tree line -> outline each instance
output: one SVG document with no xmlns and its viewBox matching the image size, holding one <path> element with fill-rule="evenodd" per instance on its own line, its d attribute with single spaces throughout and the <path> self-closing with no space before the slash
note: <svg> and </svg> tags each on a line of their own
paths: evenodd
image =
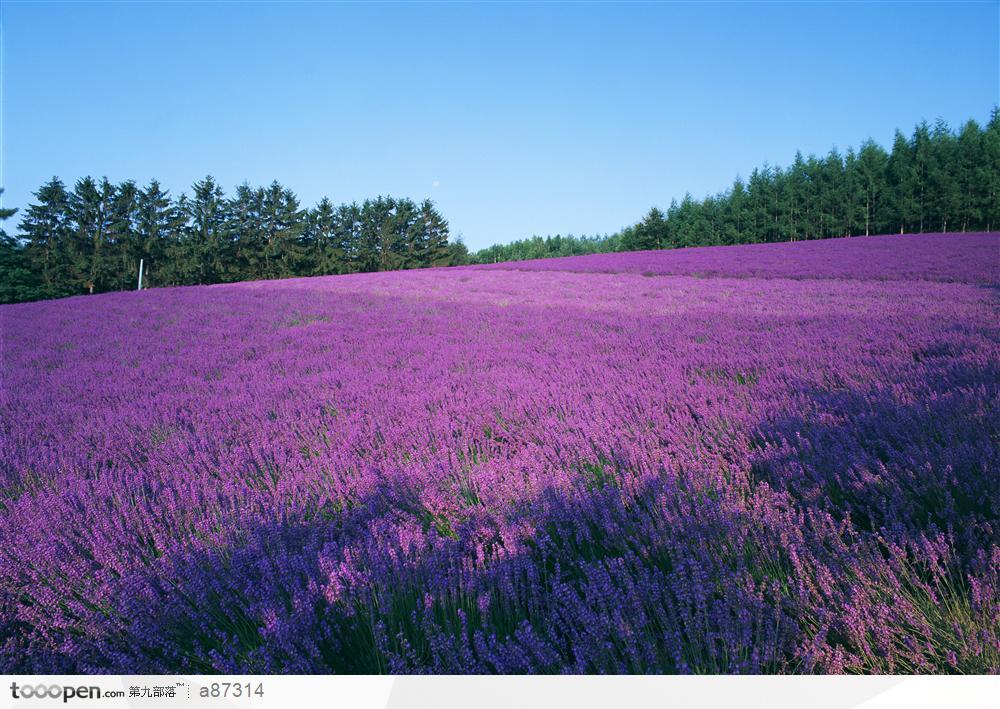
<svg viewBox="0 0 1000 709">
<path fill-rule="evenodd" d="M 541 258 L 605 252 L 799 240 L 885 233 L 1000 229 L 1000 111 L 995 107 L 985 127 L 970 119 L 956 132 L 943 121 L 918 124 L 909 138 L 898 130 L 889 151 L 870 139 L 844 153 L 834 149 L 822 157 L 798 154 L 786 169 L 764 165 L 722 192 L 697 201 L 689 194 L 663 211 L 654 206 L 642 220 L 611 235 L 534 237 L 490 247 L 470 255 L 461 240 L 450 240 L 448 224 L 431 202 L 381 197 L 337 206 L 325 198 L 313 209 L 303 209 L 294 193 L 277 182 L 265 187 L 240 186 L 229 199 L 211 176 L 194 184 L 190 194 L 172 198 L 155 180 L 143 189 L 130 180 L 116 185 L 105 179 L 82 178 L 69 191 L 57 177 L 43 185 L 23 214 L 17 237 L 0 232 L 0 303 L 135 288 L 140 258 L 144 263 L 145 284 L 152 286 L 203 284 L 253 279 L 361 272 Z M 18 210 L 0 210 L 0 223 Z"/>
<path fill-rule="evenodd" d="M 537 235 L 526 239 L 518 240 L 505 244 L 497 244 L 475 252 L 470 258 L 476 263 L 495 263 L 499 262 L 612 252 L 621 250 L 621 233 L 611 235 L 595 236 L 587 236 L 559 235 L 542 237 Z"/>
<path fill-rule="evenodd" d="M 422 202 L 383 196 L 357 203 L 335 205 L 325 197 L 312 209 L 302 208 L 296 195 L 276 181 L 266 188 L 241 185 L 230 199 L 210 175 L 174 200 L 155 180 L 141 188 L 133 180 L 117 184 L 85 176 L 69 189 L 56 177 L 41 186 L 22 216 L 17 237 L 0 232 L 0 302 L 14 302 L 136 288 L 140 259 L 143 265 L 143 286 L 195 285 L 261 279 L 416 268 L 466 263 L 469 255 L 461 239 L 450 240 L 449 225 L 429 199 Z M 0 211 L 0 220 L 12 216 L 17 209 Z"/>
<path fill-rule="evenodd" d="M 1000 230 L 1000 112 L 995 107 L 985 127 L 971 119 L 955 132 L 943 121 L 918 124 L 909 138 L 897 130 L 890 151 L 870 139 L 844 153 L 834 149 L 822 157 L 797 153 L 791 165 L 783 169 L 767 165 L 753 170 L 747 180 L 737 177 L 729 189 L 698 201 L 688 194 L 679 202 L 674 200 L 666 211 L 653 207 L 641 221 L 607 237 L 535 237 L 481 250 L 472 255 L 474 261 L 482 263 L 604 252 L 784 241 L 892 233 Z"/>
</svg>

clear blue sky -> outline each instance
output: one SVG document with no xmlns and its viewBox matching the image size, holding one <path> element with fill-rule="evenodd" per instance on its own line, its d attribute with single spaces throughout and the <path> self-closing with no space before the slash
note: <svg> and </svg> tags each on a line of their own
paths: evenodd
<svg viewBox="0 0 1000 709">
<path fill-rule="evenodd" d="M 2 176 L 5 206 L 24 206 L 42 182 L 56 174 L 69 184 L 85 174 L 145 182 L 155 176 L 176 195 L 210 172 L 230 191 L 245 180 L 258 185 L 278 178 L 310 206 L 325 194 L 338 203 L 381 194 L 432 198 L 472 249 L 536 234 L 612 232 L 672 198 L 719 191 L 761 163 L 788 164 L 797 150 L 820 153 L 857 144 L 867 136 L 888 144 L 897 126 L 909 132 L 918 120 L 985 121 L 998 99 L 999 3 L 783 4 L 306 4 L 28 3 L 3 0 L 3 106 Z"/>
</svg>

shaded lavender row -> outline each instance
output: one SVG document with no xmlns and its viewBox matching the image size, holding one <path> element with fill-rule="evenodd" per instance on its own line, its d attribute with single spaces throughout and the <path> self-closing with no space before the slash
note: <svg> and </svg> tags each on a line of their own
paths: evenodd
<svg viewBox="0 0 1000 709">
<path fill-rule="evenodd" d="M 639 273 L 645 275 L 692 275 L 702 277 L 725 276 L 744 278 L 840 278 L 870 280 L 926 280 L 988 284 L 1000 282 L 1000 232 L 970 233 L 888 235 L 745 245 L 700 247 L 670 250 L 602 254 L 501 263 L 470 267 L 480 269 L 563 270 L 584 273 Z"/>
<path fill-rule="evenodd" d="M 122 293 L 0 308 L 0 672 L 1000 672 L 1000 479 L 1000 335 L 996 289 L 964 283 L 888 280 L 645 277 L 632 273 L 447 269 Z M 994 236 L 954 241 L 962 263 L 990 262 Z M 912 264 L 936 259 L 936 240 L 905 239 Z M 871 239 L 857 239 L 851 263 L 862 264 Z"/>
</svg>

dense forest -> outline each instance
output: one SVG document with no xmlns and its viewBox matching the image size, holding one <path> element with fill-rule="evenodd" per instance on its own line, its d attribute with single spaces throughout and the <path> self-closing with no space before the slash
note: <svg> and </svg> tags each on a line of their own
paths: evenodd
<svg viewBox="0 0 1000 709">
<path fill-rule="evenodd" d="M 1000 110 L 994 109 L 985 127 L 970 119 L 956 132 L 943 122 L 918 124 L 909 139 L 899 130 L 889 151 L 870 139 L 843 154 L 835 149 L 823 157 L 797 155 L 787 168 L 766 166 L 753 170 L 746 182 L 738 177 L 728 190 L 698 201 L 688 195 L 665 210 L 653 207 L 641 221 L 612 235 L 588 237 L 560 236 L 536 237 L 490 247 L 470 255 L 461 240 L 449 240 L 449 225 L 431 202 L 381 197 L 358 203 L 335 205 L 325 197 L 314 209 L 303 209 L 294 193 L 277 182 L 259 189 L 243 184 L 230 199 L 210 176 L 194 184 L 190 193 L 174 199 L 154 180 L 143 189 L 130 180 L 118 185 L 88 177 L 78 180 L 70 191 L 57 177 L 44 184 L 22 214 L 17 237 L 0 231 L 0 303 L 136 288 L 139 262 L 143 260 L 146 286 L 182 285 L 505 261 L 617 251 L 800 240 L 883 233 L 1000 229 Z M 0 221 L 12 216 L 17 210 L 0 210 Z"/>
<path fill-rule="evenodd" d="M 606 252 L 711 245 L 786 241 L 887 233 L 992 230 L 1000 228 L 1000 112 L 995 108 L 985 128 L 970 119 L 956 133 L 943 122 L 918 124 L 909 138 L 898 131 L 890 151 L 869 140 L 843 154 L 835 149 L 822 157 L 797 155 L 787 169 L 765 166 L 754 170 L 746 181 L 738 177 L 727 191 L 697 201 L 688 194 L 681 202 L 673 201 L 666 211 L 653 207 L 642 221 L 608 237 L 535 237 L 477 251 L 472 260 L 482 263 Z"/>
<path fill-rule="evenodd" d="M 0 232 L 0 303 L 137 288 L 140 258 L 144 267 L 143 286 L 206 284 L 245 280 L 438 266 L 468 262 L 468 253 L 461 240 L 449 241 L 449 225 L 431 202 L 380 197 L 357 204 L 335 205 L 325 197 L 314 209 L 303 209 L 294 193 L 276 182 L 265 188 L 239 187 L 230 199 L 211 176 L 194 184 L 190 196 L 183 194 L 174 200 L 155 180 L 143 189 L 130 180 L 120 184 L 84 177 L 70 190 L 56 177 L 35 192 L 35 202 L 23 211 L 18 238 Z M 0 212 L 0 220 L 12 216 L 16 209 Z"/>
</svg>

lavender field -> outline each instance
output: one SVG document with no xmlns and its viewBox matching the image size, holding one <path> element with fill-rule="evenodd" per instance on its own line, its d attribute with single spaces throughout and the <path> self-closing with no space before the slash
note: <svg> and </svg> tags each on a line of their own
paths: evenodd
<svg viewBox="0 0 1000 709">
<path fill-rule="evenodd" d="M 472 267 L 151 290 L 0 307 L 0 672 L 469 673 L 919 673 L 1000 672 L 1000 233 L 901 236 L 620 254 Z"/>
</svg>

